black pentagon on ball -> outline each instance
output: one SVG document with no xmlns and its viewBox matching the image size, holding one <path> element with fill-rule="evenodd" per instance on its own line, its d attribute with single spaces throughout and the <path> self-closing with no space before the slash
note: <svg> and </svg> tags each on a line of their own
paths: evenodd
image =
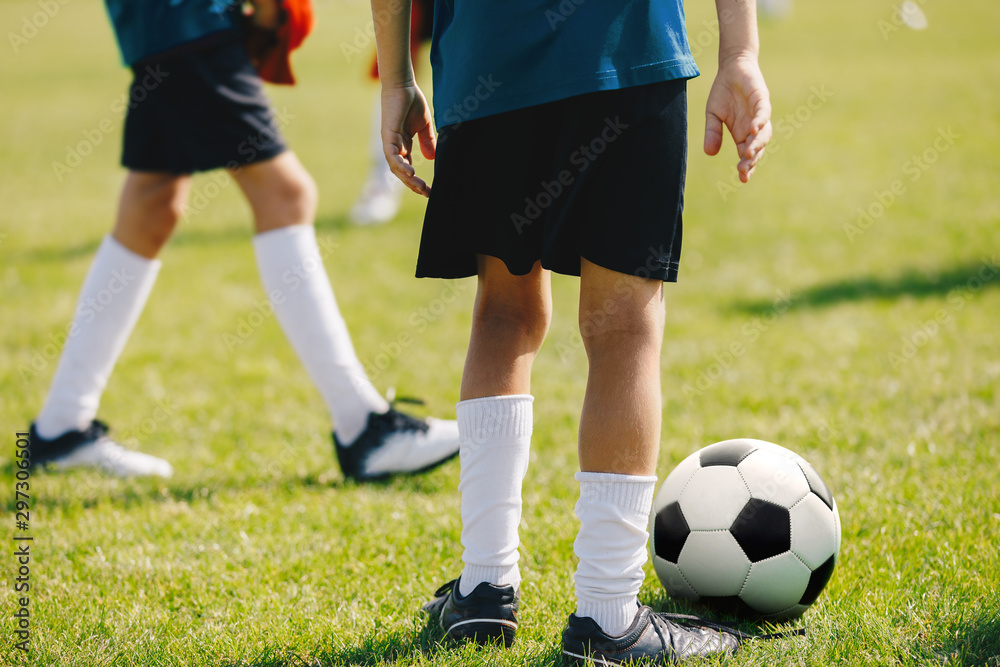
<svg viewBox="0 0 1000 667">
<path fill-rule="evenodd" d="M 718 443 L 703 448 L 700 452 L 700 462 L 702 467 L 719 466 L 736 466 L 759 447 L 745 442 L 734 441 Z"/>
<path fill-rule="evenodd" d="M 810 579 L 806 589 L 798 604 L 807 606 L 813 604 L 831 577 L 836 563 L 836 553 L 811 573 Z"/>
<path fill-rule="evenodd" d="M 783 554 L 791 549 L 791 525 L 789 512 L 787 508 L 762 500 L 753 498 L 749 500 L 731 526 L 730 531 L 752 563 Z"/>
<path fill-rule="evenodd" d="M 827 486 L 817 472 L 813 469 L 811 465 L 799 463 L 800 468 L 808 481 L 811 491 L 821 499 L 829 508 L 833 509 L 834 502 L 832 494 Z"/>
<path fill-rule="evenodd" d="M 669 562 L 676 564 L 685 542 L 691 531 L 684 517 L 678 502 L 674 502 L 664 507 L 657 513 L 654 524 L 654 549 L 657 556 Z"/>
</svg>

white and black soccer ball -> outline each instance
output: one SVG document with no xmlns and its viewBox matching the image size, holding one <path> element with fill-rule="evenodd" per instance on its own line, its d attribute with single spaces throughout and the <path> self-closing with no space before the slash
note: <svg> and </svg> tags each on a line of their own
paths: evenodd
<svg viewBox="0 0 1000 667">
<path fill-rule="evenodd" d="M 807 461 L 792 451 L 769 442 L 750 439 L 735 439 L 712 444 L 687 457 L 670 473 L 654 499 L 650 522 L 650 544 L 656 574 L 670 595 L 701 603 L 721 613 L 753 617 L 791 618 L 802 614 L 816 599 L 833 574 L 840 546 L 840 521 L 835 500 L 826 484 Z"/>
</svg>

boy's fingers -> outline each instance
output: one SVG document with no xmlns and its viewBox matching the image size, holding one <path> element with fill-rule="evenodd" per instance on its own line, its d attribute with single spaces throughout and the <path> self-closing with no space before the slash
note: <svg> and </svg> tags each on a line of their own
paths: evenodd
<svg viewBox="0 0 1000 667">
<path fill-rule="evenodd" d="M 764 148 L 769 142 L 772 136 L 772 127 L 769 120 L 751 137 L 742 156 L 743 158 L 750 159 L 762 152 Z"/>
<path fill-rule="evenodd" d="M 714 113 L 708 112 L 706 115 L 706 125 L 704 141 L 704 152 L 708 155 L 713 156 L 717 154 L 721 148 L 723 139 L 723 123 Z"/>
<path fill-rule="evenodd" d="M 417 176 L 409 152 L 403 153 L 404 149 L 394 144 L 387 144 L 385 148 L 385 156 L 391 172 L 409 189 L 419 194 L 426 196 L 430 194 L 430 188 L 427 183 Z"/>
<path fill-rule="evenodd" d="M 434 160 L 436 153 L 436 137 L 431 126 L 428 124 L 418 132 L 418 139 L 422 155 L 427 159 Z"/>
<path fill-rule="evenodd" d="M 763 156 L 765 151 L 761 150 L 753 155 L 751 158 L 744 159 L 740 161 L 740 167 L 745 171 L 749 172 L 759 163 Z"/>
<path fill-rule="evenodd" d="M 752 126 L 758 132 L 763 128 L 770 123 L 771 109 L 769 101 L 765 99 L 757 105 Z"/>
</svg>

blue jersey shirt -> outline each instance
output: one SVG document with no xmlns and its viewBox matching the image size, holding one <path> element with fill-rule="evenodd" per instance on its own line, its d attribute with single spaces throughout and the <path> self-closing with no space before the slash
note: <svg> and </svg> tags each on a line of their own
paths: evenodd
<svg viewBox="0 0 1000 667">
<path fill-rule="evenodd" d="M 693 77 L 699 74 L 688 44 L 682 0 L 436 0 L 434 10 L 434 27 L 431 57 L 433 72 L 435 123 L 439 127 L 587 93 Z"/>
<path fill-rule="evenodd" d="M 221 31 L 232 30 L 237 27 L 237 15 L 242 3 L 236 0 L 105 0 L 124 63 L 131 65 L 142 60 Z"/>
</svg>

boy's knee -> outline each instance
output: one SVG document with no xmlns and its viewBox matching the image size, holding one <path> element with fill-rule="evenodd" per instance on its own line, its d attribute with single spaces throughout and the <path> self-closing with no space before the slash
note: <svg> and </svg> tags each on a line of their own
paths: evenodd
<svg viewBox="0 0 1000 667">
<path fill-rule="evenodd" d="M 145 194 L 143 205 L 144 209 L 142 231 L 149 241 L 158 245 L 162 245 L 168 240 L 174 229 L 185 213 L 186 209 L 186 198 L 184 190 L 175 183 L 165 183 L 148 190 Z"/>
<path fill-rule="evenodd" d="M 610 300 L 589 308 L 581 308 L 579 319 L 580 332 L 585 348 L 591 352 L 603 349 L 635 349 L 660 340 L 663 334 L 663 308 L 645 306 L 637 308 L 635 303 Z"/>
<path fill-rule="evenodd" d="M 474 314 L 474 326 L 490 329 L 495 332 L 503 332 L 505 337 L 522 339 L 529 347 L 537 349 L 541 347 L 547 332 L 551 316 L 551 312 L 544 301 L 527 299 L 517 303 L 512 303 L 507 294 L 502 298 L 495 298 L 482 294 Z"/>
<path fill-rule="evenodd" d="M 283 207 L 311 217 L 312 213 L 316 208 L 318 200 L 318 191 L 314 179 L 303 169 L 287 174 L 277 183 L 273 194 Z"/>
<path fill-rule="evenodd" d="M 180 193 L 174 192 L 167 198 L 162 207 L 162 218 L 161 225 L 168 227 L 172 230 L 183 217 L 186 211 L 186 207 L 187 203 L 185 197 Z"/>
</svg>

